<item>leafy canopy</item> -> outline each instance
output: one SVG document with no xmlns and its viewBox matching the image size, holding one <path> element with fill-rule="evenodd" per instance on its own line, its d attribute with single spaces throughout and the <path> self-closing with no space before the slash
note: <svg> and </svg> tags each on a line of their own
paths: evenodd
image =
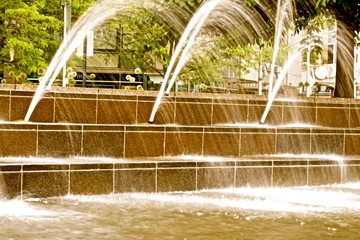
<svg viewBox="0 0 360 240">
<path fill-rule="evenodd" d="M 13 71 L 17 74 L 24 73 L 28 75 L 35 73 L 39 67 L 44 67 L 51 59 L 59 44 L 58 36 L 62 26 L 62 22 L 59 18 L 61 11 L 58 1 L 47 1 L 43 0 L 23 1 L 17 0 L 15 1 L 2 1 L 0 4 L 0 69 L 3 71 Z M 53 15 L 48 15 L 50 11 Z"/>
</svg>

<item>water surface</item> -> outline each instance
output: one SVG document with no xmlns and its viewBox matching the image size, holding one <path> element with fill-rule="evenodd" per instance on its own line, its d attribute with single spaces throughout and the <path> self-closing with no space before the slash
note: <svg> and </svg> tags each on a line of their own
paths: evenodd
<svg viewBox="0 0 360 240">
<path fill-rule="evenodd" d="M 0 201 L 0 222 L 1 226 L 0 239 L 358 239 L 360 235 L 360 183 L 314 187 L 280 188 L 246 188 L 207 190 L 196 192 L 155 193 L 127 193 L 110 195 L 88 196 L 68 196 L 56 198 Z"/>
</svg>

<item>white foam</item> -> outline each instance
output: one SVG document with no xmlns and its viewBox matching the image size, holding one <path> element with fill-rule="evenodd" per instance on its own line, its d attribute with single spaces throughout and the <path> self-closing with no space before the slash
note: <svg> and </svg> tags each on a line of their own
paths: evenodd
<svg viewBox="0 0 360 240">
<path fill-rule="evenodd" d="M 66 199 L 74 201 L 85 202 L 103 202 L 122 205 L 145 205 L 155 207 L 162 207 L 167 204 L 174 206 L 193 209 L 200 208 L 222 210 L 252 210 L 272 212 L 295 213 L 302 213 L 307 214 L 316 213 L 331 212 L 335 213 L 342 212 L 360 212 L 360 193 L 355 191 L 360 189 L 360 183 L 354 184 L 346 184 L 330 186 L 313 187 L 277 188 L 254 188 L 246 187 L 242 188 L 222 189 L 206 190 L 191 192 L 153 193 L 129 193 L 98 196 L 67 196 Z M 347 190 L 352 189 L 352 191 Z"/>
<path fill-rule="evenodd" d="M 21 200 L 4 200 L 0 201 L 0 216 L 5 217 L 3 216 L 10 217 L 36 217 L 51 216 L 54 214 L 50 211 L 41 209 Z"/>
</svg>

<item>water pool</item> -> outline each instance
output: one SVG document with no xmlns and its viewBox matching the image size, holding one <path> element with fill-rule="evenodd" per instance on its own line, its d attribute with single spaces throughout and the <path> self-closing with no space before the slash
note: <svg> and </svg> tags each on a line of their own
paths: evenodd
<svg viewBox="0 0 360 240">
<path fill-rule="evenodd" d="M 111 195 L 85 196 L 70 196 L 42 199 L 7 200 L 0 201 L 0 222 L 1 226 L 0 239 L 357 239 L 360 235 L 360 183 L 313 187 L 281 188 L 246 188 L 207 190 L 194 192 L 154 193 L 128 193 Z"/>
</svg>

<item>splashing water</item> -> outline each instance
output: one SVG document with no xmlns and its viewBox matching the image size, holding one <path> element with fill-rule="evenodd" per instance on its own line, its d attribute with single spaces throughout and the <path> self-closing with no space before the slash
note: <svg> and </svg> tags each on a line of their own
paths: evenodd
<svg viewBox="0 0 360 240">
<path fill-rule="evenodd" d="M 248 21 L 255 25 L 254 27 L 259 31 L 262 28 L 257 23 L 250 18 L 250 16 L 253 16 L 246 7 L 243 6 L 238 3 L 236 3 L 229 1 L 221 1 L 221 10 L 218 6 L 219 0 L 213 0 L 213 1 L 206 3 L 210 6 L 204 6 L 199 9 L 199 14 L 197 12 L 194 16 L 194 23 L 190 22 L 188 26 L 190 30 L 194 29 L 190 36 L 189 40 L 186 44 L 184 49 L 173 73 L 169 83 L 166 91 L 166 95 L 169 95 L 171 90 L 178 75 L 186 62 L 187 56 L 189 52 L 193 45 L 195 38 L 198 34 L 204 23 L 208 18 L 215 19 L 219 22 L 219 18 L 224 17 L 229 13 L 223 13 L 222 8 L 227 9 L 225 10 L 231 9 L 237 14 L 244 17 Z M 184 33 L 186 39 L 189 33 Z M 205 12 L 203 15 L 201 12 L 203 8 Z M 201 15 L 199 20 L 196 15 Z M 214 16 L 208 16 L 214 12 Z M 167 82 L 168 80 L 164 78 L 164 82 Z M 176 58 L 179 56 L 177 55 L 172 58 Z M 219 12 L 220 16 L 215 13 Z M 258 35 L 262 35 L 258 32 L 257 33 Z M 180 43 L 178 46 L 181 47 Z M 222 26 L 225 28 L 227 26 Z"/>
<path fill-rule="evenodd" d="M 128 193 L 109 195 L 85 196 L 68 196 L 57 198 L 33 200 L 21 203 L 13 202 L 4 203 L 0 202 L 0 209 L 19 209 L 16 213 L 4 210 L 0 210 L 0 219 L 2 230 L 0 234 L 3 238 L 40 239 L 54 239 L 58 238 L 67 239 L 116 239 L 120 237 L 126 239 L 158 239 L 159 237 L 167 239 L 232 239 L 236 236 L 252 239 L 295 239 L 326 239 L 330 236 L 339 239 L 357 239 L 359 226 L 359 183 L 350 184 L 314 187 L 280 188 L 243 188 L 208 190 L 203 190 L 196 192 L 150 193 Z"/>
<path fill-rule="evenodd" d="M 36 218 L 48 216 L 53 216 L 54 212 L 44 209 L 38 208 L 29 203 L 26 202 L 22 200 L 15 199 L 13 200 L 1 200 L 0 203 L 0 217 L 5 217 L 3 216 L 10 217 L 36 217 Z"/>
<path fill-rule="evenodd" d="M 148 206 L 149 204 L 153 206 L 163 206 L 163 204 L 170 205 L 174 204 L 180 208 L 182 207 L 198 209 L 199 207 L 208 209 L 208 211 L 212 211 L 216 209 L 227 209 L 228 211 L 237 209 L 262 211 L 269 212 L 308 213 L 356 211 L 360 211 L 359 198 L 359 183 L 353 183 L 349 184 L 344 184 L 313 187 L 306 187 L 308 186 L 289 188 L 250 188 L 252 187 L 201 190 L 194 192 L 184 192 L 162 193 L 151 194 L 147 193 L 127 193 L 118 195 L 104 196 L 74 196 L 70 195 L 63 198 L 72 201 L 109 203 L 114 204 L 127 204 L 127 202 L 132 202 L 131 204 Z"/>
</svg>

